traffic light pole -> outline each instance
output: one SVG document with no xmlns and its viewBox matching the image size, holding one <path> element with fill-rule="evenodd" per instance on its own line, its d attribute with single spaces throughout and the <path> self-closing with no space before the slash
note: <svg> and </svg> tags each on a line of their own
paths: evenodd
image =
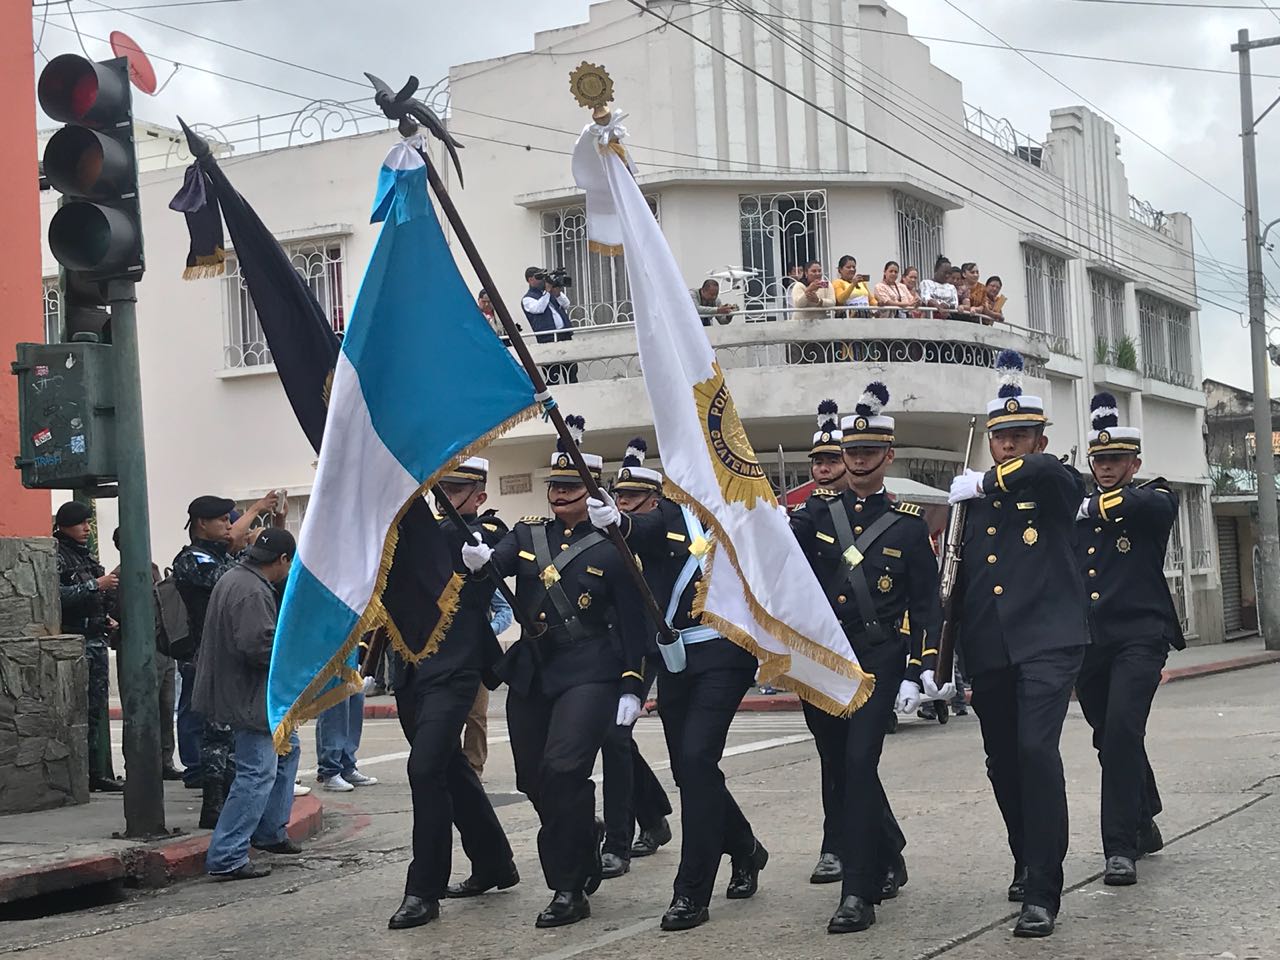
<svg viewBox="0 0 1280 960">
<path fill-rule="evenodd" d="M 155 667 L 155 615 L 150 548 L 147 474 L 143 432 L 135 286 L 133 280 L 113 280 L 107 283 L 111 314 L 112 351 L 114 356 L 116 445 L 118 464 L 121 566 L 119 589 L 122 639 L 118 656 L 120 689 L 124 722 L 123 745 L 126 767 L 124 806 L 127 837 L 153 837 L 166 833 L 157 678 Z"/>
</svg>

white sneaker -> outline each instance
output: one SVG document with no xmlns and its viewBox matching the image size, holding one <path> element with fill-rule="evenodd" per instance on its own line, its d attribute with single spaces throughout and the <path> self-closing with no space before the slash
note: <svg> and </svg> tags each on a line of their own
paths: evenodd
<svg viewBox="0 0 1280 960">
<path fill-rule="evenodd" d="M 335 775 L 329 778 L 319 780 L 323 790 L 333 792 L 350 792 L 354 790 L 354 786 L 340 775 Z"/>
<path fill-rule="evenodd" d="M 293 795 L 295 798 L 309 795 L 312 791 L 311 787 L 303 785 L 296 780 L 293 789 Z"/>
<path fill-rule="evenodd" d="M 345 777 L 347 782 L 356 787 L 376 785 L 379 781 L 376 777 L 367 776 L 356 770 L 354 770 Z"/>
</svg>

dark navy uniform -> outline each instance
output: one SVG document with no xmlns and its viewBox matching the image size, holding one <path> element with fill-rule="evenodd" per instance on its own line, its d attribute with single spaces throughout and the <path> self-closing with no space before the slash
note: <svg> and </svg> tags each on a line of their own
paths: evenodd
<svg viewBox="0 0 1280 960">
<path fill-rule="evenodd" d="M 681 804 L 681 859 L 672 890 L 675 897 L 687 897 L 697 909 L 708 906 L 722 856 L 728 854 L 735 864 L 748 863 L 756 847 L 755 832 L 729 790 L 719 765 L 730 725 L 742 699 L 753 682 L 758 661 L 752 654 L 705 626 L 694 610 L 695 596 L 702 572 L 696 568 L 676 603 L 670 626 L 700 639 L 685 644 L 686 667 L 674 674 L 660 660 L 659 700 L 660 714 Z M 703 545 L 695 541 L 700 534 L 690 528 L 680 506 L 663 498 L 650 513 L 625 515 L 621 526 L 640 559 L 652 593 L 664 612 L 671 607 L 672 594 L 694 549 L 694 558 Z"/>
<path fill-rule="evenodd" d="M 1161 811 L 1161 803 L 1144 745 L 1146 723 L 1170 646 L 1180 650 L 1186 645 L 1163 571 L 1167 543 L 1178 513 L 1178 499 L 1162 478 L 1092 495 L 1086 516 L 1078 521 L 1077 559 L 1088 596 L 1088 620 L 1092 643 L 1085 655 L 1076 687 L 1078 700 L 1091 727 L 1102 770 L 1101 824 L 1105 856 L 1136 860 L 1144 850 L 1139 838 Z"/>
<path fill-rule="evenodd" d="M 955 591 L 956 642 L 966 663 L 972 685 L 972 704 L 981 722 L 989 778 L 1006 825 L 1017 877 L 1025 873 L 1024 904 L 1042 907 L 1057 915 L 1063 882 L 1062 864 L 1068 841 L 1066 794 L 1059 742 L 1073 684 L 1088 640 L 1081 579 L 1074 555 L 1074 519 L 1085 491 L 1078 472 L 1049 454 L 1034 454 L 1008 461 L 986 472 L 982 480 L 983 498 L 968 500 L 962 543 L 962 561 Z"/>
<path fill-rule="evenodd" d="M 514 873 L 511 847 L 480 781 L 460 749 L 460 737 L 465 719 L 476 697 L 482 678 L 503 653 L 490 625 L 489 609 L 496 586 L 486 574 L 468 574 L 459 557 L 462 543 L 478 531 L 488 545 L 496 547 L 508 530 L 494 514 L 464 516 L 468 530 L 460 533 L 448 517 L 439 522 L 455 556 L 455 573 L 464 579 L 454 620 L 434 653 L 412 665 L 397 654 L 391 658 L 399 722 L 411 746 L 408 767 L 413 806 L 413 858 L 408 869 L 404 895 L 433 901 L 445 897 L 451 868 L 452 840 L 451 822 L 456 825 L 475 880 L 482 886 L 498 882 Z"/>
<path fill-rule="evenodd" d="M 942 620 L 938 594 L 938 567 L 926 524 L 917 506 L 890 502 L 883 491 L 861 500 L 851 489 L 840 493 L 819 489 L 791 519 L 792 528 L 843 627 L 861 667 L 877 678 L 872 698 L 848 719 L 833 718 L 806 707 L 806 715 L 833 782 L 824 784 L 824 851 L 838 853 L 843 866 L 843 897 L 856 896 L 870 903 L 880 903 L 887 876 L 897 868 L 905 842 L 879 780 L 878 764 L 887 728 L 902 679 L 918 681 L 922 669 L 935 669 L 937 652 L 931 645 Z M 852 545 L 862 558 L 851 570 L 845 553 Z M 860 605 L 858 587 L 867 591 Z"/>
<path fill-rule="evenodd" d="M 537 841 L 547 886 L 554 891 L 583 891 L 599 857 L 599 841 L 594 824 L 595 798 L 591 774 L 596 756 L 614 720 L 621 694 L 642 695 L 646 615 L 641 599 L 615 547 L 585 520 L 570 530 L 559 520 L 531 516 L 516 524 L 495 549 L 491 562 L 502 575 L 517 577 L 516 597 L 526 622 L 543 622 L 549 629 L 538 639 L 523 634 L 494 669 L 509 686 L 507 712 L 518 787 L 534 803 L 542 824 Z"/>
</svg>

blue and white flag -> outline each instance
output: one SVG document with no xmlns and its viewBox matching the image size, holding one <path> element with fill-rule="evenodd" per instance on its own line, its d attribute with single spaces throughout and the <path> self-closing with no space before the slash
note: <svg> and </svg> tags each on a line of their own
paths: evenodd
<svg viewBox="0 0 1280 960">
<path fill-rule="evenodd" d="M 369 631 L 384 627 L 397 650 L 411 662 L 433 654 L 451 623 L 462 579 L 452 574 L 438 596 L 393 596 L 397 584 L 388 581 L 402 526 L 411 516 L 433 521 L 422 497 L 438 476 L 518 422 L 539 412 L 531 380 L 500 342 L 480 312 L 456 266 L 429 198 L 422 137 L 415 135 L 389 151 L 379 178 L 371 221 L 384 224 L 359 291 L 335 371 L 316 478 L 280 612 L 267 691 L 268 718 L 278 749 L 286 749 L 292 729 L 359 689 L 358 644 Z M 413 636 L 405 635 L 405 616 L 388 617 L 388 609 L 400 610 L 413 603 L 421 610 Z"/>
</svg>

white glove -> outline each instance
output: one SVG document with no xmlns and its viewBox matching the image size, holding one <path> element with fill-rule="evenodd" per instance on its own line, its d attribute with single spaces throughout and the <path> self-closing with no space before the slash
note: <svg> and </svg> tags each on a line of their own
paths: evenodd
<svg viewBox="0 0 1280 960">
<path fill-rule="evenodd" d="M 491 559 L 493 552 L 492 548 L 483 542 L 481 536 L 478 532 L 474 534 L 475 542 L 466 544 L 461 548 L 462 560 L 467 569 L 473 573 L 479 572 Z"/>
<path fill-rule="evenodd" d="M 632 694 L 623 694 L 619 700 L 616 718 L 616 726 L 631 726 L 636 722 L 642 711 L 642 704 L 640 698 Z"/>
<path fill-rule="evenodd" d="M 588 516 L 593 527 L 603 530 L 620 522 L 621 514 L 614 501 L 607 492 L 601 489 L 599 498 L 592 497 L 587 500 Z"/>
<path fill-rule="evenodd" d="M 971 469 L 966 469 L 964 474 L 953 478 L 948 499 L 948 503 L 952 505 L 964 501 L 986 497 L 982 487 L 985 474 Z"/>
<path fill-rule="evenodd" d="M 931 670 L 924 670 L 921 675 L 921 683 L 924 699 L 949 701 L 955 696 L 956 688 L 954 682 L 946 682 L 941 689 L 937 686 L 935 672 Z"/>
<path fill-rule="evenodd" d="M 900 685 L 895 707 L 898 713 L 908 715 L 915 713 L 921 702 L 921 688 L 912 681 L 904 679 Z"/>
<path fill-rule="evenodd" d="M 1086 497 L 1082 502 L 1077 512 L 1076 517 L 1077 521 L 1088 519 L 1090 515 L 1089 510 L 1091 499 L 1092 498 Z"/>
</svg>

